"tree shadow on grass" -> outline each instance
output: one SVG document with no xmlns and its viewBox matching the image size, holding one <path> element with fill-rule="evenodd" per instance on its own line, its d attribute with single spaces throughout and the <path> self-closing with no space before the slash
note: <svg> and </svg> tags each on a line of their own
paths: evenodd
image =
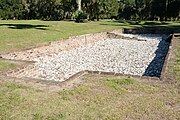
<svg viewBox="0 0 180 120">
<path fill-rule="evenodd" d="M 103 24 L 105 23 L 100 23 L 100 25 L 115 26 L 122 26 L 122 28 L 125 27 L 141 28 L 157 28 L 161 29 L 160 28 L 164 29 L 168 29 L 174 31 L 176 33 L 180 33 L 180 23 L 176 22 L 178 24 L 173 24 L 165 22 L 164 22 L 148 21 L 143 23 L 143 20 L 142 22 L 140 21 L 131 21 L 119 20 L 116 20 L 112 21 L 107 21 L 110 23 L 105 24 L 107 23 Z"/>
<path fill-rule="evenodd" d="M 8 26 L 8 28 L 13 29 L 32 29 L 45 30 L 49 30 L 46 28 L 50 26 L 44 25 L 38 25 L 24 24 L 0 24 L 0 28 L 2 26 Z"/>
<path fill-rule="evenodd" d="M 162 22 L 150 21 L 146 21 L 148 22 L 144 22 L 143 25 L 165 25 L 170 24 L 166 22 Z"/>
<path fill-rule="evenodd" d="M 136 19 L 136 21 L 126 20 L 115 20 L 111 21 L 107 21 L 107 22 L 117 24 L 116 26 L 120 25 L 124 25 L 123 24 L 128 26 L 129 25 L 140 25 L 141 21 L 137 21 Z M 109 25 L 108 23 L 107 25 Z"/>
<path fill-rule="evenodd" d="M 162 25 L 153 25 L 155 26 L 147 25 L 143 25 L 140 27 L 145 28 L 152 28 L 156 29 L 154 28 L 163 29 L 167 29 L 173 31 L 173 33 L 180 33 L 180 24 L 178 25 L 168 25 L 162 26 L 164 25 L 160 26 Z"/>
<path fill-rule="evenodd" d="M 127 24 L 116 24 L 112 23 L 108 24 L 104 23 L 100 23 L 100 25 L 104 25 L 115 26 L 130 26 Z"/>
<path fill-rule="evenodd" d="M 172 30 L 176 33 L 180 33 L 180 25 L 168 25 L 170 26 L 165 27 L 171 29 Z"/>
</svg>

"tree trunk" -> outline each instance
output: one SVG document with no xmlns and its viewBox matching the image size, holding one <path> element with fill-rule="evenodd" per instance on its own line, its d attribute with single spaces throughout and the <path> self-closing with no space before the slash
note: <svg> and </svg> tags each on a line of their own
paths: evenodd
<svg viewBox="0 0 180 120">
<path fill-rule="evenodd" d="M 167 21 L 167 10 L 168 2 L 170 1 L 166 0 L 165 9 L 165 21 Z"/>
<path fill-rule="evenodd" d="M 78 11 L 81 11 L 81 0 L 76 0 L 76 1 L 78 5 Z"/>
</svg>

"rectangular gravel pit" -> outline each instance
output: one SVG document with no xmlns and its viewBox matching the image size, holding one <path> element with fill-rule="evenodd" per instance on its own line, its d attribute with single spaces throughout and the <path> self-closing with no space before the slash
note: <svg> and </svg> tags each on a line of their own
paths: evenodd
<svg viewBox="0 0 180 120">
<path fill-rule="evenodd" d="M 38 50 L 31 50 L 20 52 L 16 52 L 4 55 L 3 58 L 14 59 L 18 59 L 29 60 L 29 55 L 32 54 L 30 60 L 35 61 L 35 63 L 28 66 L 22 70 L 25 72 L 15 72 L 8 75 L 13 77 L 22 78 L 31 78 L 44 80 L 59 81 L 65 81 L 73 75 L 81 71 L 86 71 L 84 70 L 93 71 L 98 71 L 116 73 L 129 74 L 134 75 L 156 77 L 160 77 L 165 58 L 169 48 L 170 42 L 166 40 L 168 36 L 164 34 L 124 34 L 120 33 L 119 35 L 124 39 L 118 38 L 120 39 L 113 39 L 112 37 L 103 39 L 96 40 L 96 41 L 89 44 L 85 44 L 82 46 L 77 47 L 67 50 L 57 51 L 61 45 L 54 44 L 54 49 L 48 51 L 48 46 L 46 46 L 46 50 L 49 53 L 43 53 L 43 51 L 39 52 Z M 70 44 L 66 43 L 67 47 Z"/>
</svg>

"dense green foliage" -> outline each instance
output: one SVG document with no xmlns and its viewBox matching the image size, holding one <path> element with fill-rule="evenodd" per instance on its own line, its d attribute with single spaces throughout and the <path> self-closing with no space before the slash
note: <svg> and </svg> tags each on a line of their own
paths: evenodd
<svg viewBox="0 0 180 120">
<path fill-rule="evenodd" d="M 77 11 L 78 7 L 77 2 L 76 0 L 0 0 L 0 19 L 32 19 L 51 20 L 52 20 L 73 19 L 76 13 L 78 13 Z M 84 18 L 87 18 L 91 20 L 102 18 L 109 17 L 113 15 L 117 15 L 118 11 L 118 1 L 116 0 L 82 0 L 82 8 L 83 12 L 81 13 L 87 13 L 87 16 Z"/>
<path fill-rule="evenodd" d="M 179 19 L 180 15 L 180 0 L 121 0 L 120 4 L 119 13 L 119 18 L 130 19 L 148 20 L 162 20 L 160 21 L 167 20 L 175 20 Z"/>
<path fill-rule="evenodd" d="M 87 19 L 87 14 L 85 12 L 81 11 L 76 11 L 75 14 L 75 21 L 79 23 L 82 22 L 84 22 L 85 19 Z"/>
<path fill-rule="evenodd" d="M 180 15 L 180 0 L 0 0 L 0 19 L 32 19 L 51 20 L 74 19 L 78 12 L 79 14 L 81 10 L 83 14 L 83 18 L 85 18 L 89 20 L 97 20 L 106 18 L 125 19 L 131 19 L 148 20 L 175 20 L 179 19 Z M 84 16 L 85 14 L 86 12 L 86 16 Z"/>
</svg>

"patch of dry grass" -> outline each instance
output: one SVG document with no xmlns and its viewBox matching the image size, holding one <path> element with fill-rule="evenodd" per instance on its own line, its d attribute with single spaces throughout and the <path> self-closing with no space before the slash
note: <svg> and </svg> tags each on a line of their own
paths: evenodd
<svg viewBox="0 0 180 120">
<path fill-rule="evenodd" d="M 174 71 L 176 76 L 176 80 L 180 81 L 180 46 L 178 46 L 176 52 L 176 58 L 174 67 Z"/>
<path fill-rule="evenodd" d="M 17 120 L 26 119 L 31 119 L 42 120 L 40 119 L 57 120 L 62 119 L 66 120 L 87 119 L 87 120 L 92 119 L 115 120 L 126 119 L 165 119 L 170 120 L 175 119 L 179 119 L 180 115 L 178 110 L 178 106 L 180 98 L 178 92 L 179 86 L 176 84 L 171 84 L 163 83 L 159 81 L 150 81 L 129 79 L 119 78 L 114 78 L 110 76 L 87 75 L 82 78 L 83 83 L 70 90 L 66 90 L 57 92 L 53 92 L 41 91 L 33 88 L 27 87 L 13 83 L 3 82 L 0 85 L 0 118 L 5 119 L 19 119 Z"/>
</svg>

